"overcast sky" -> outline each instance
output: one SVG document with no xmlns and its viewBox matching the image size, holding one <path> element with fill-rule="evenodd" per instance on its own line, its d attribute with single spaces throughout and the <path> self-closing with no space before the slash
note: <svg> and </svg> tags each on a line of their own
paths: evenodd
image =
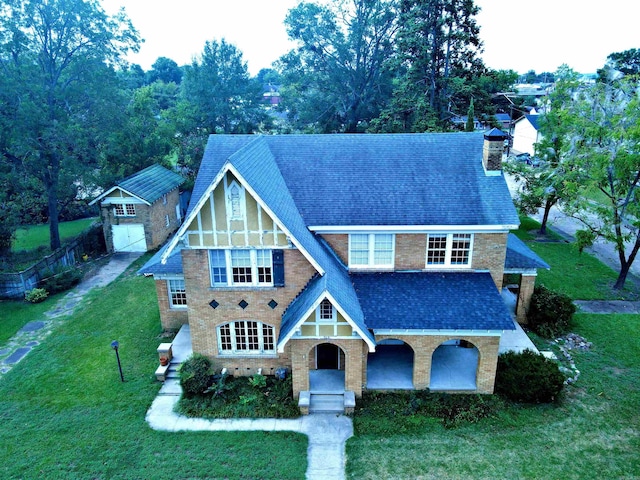
<svg viewBox="0 0 640 480">
<path fill-rule="evenodd" d="M 554 72 L 563 62 L 580 73 L 593 73 L 605 63 L 608 54 L 640 47 L 640 30 L 637 25 L 640 9 L 639 0 L 609 0 L 605 2 L 578 0 L 475 0 L 482 10 L 477 18 L 485 51 L 482 56 L 487 66 L 494 69 L 513 69 L 522 74 L 529 70 Z M 288 41 L 283 22 L 287 11 L 297 4 L 299 0 L 101 0 L 107 13 L 113 13 L 122 5 L 145 41 L 138 53 L 128 59 L 148 70 L 159 56 L 171 58 L 180 65 L 186 64 L 202 52 L 205 41 L 223 38 L 241 51 L 251 74 L 255 75 L 260 69 L 270 67 L 272 62 L 293 46 Z"/>
</svg>

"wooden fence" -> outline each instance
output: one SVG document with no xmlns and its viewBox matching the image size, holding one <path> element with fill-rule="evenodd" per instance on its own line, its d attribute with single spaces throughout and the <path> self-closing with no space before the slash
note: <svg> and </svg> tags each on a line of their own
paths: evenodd
<svg viewBox="0 0 640 480">
<path fill-rule="evenodd" d="M 104 253 L 105 249 L 101 223 L 94 223 L 72 242 L 60 248 L 25 270 L 17 273 L 0 273 L 0 298 L 19 299 L 24 299 L 25 292 L 37 287 L 40 282 L 60 270 L 76 265 L 80 260 L 83 254 L 94 252 Z"/>
<path fill-rule="evenodd" d="M 0 298 L 23 299 L 25 292 L 37 287 L 39 282 L 61 269 L 74 265 L 79 261 L 82 254 L 82 245 L 81 241 L 77 240 L 63 247 L 62 247 L 25 270 L 17 273 L 8 273 L 0 274 Z"/>
</svg>

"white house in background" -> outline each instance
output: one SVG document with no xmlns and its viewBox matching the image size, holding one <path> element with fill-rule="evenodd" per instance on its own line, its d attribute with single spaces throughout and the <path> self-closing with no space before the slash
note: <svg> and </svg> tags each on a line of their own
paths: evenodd
<svg viewBox="0 0 640 480">
<path fill-rule="evenodd" d="M 541 140 L 538 123 L 539 118 L 539 114 L 526 114 L 515 122 L 513 132 L 513 147 L 514 153 L 528 153 L 534 156 L 534 145 Z"/>
</svg>

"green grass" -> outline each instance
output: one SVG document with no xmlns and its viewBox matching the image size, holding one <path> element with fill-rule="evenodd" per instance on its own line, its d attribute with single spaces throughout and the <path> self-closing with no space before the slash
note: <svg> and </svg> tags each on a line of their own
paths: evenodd
<svg viewBox="0 0 640 480">
<path fill-rule="evenodd" d="M 423 421 L 418 428 L 408 434 L 391 429 L 385 436 L 369 432 L 370 419 L 354 418 L 355 435 L 347 443 L 347 478 L 362 479 L 411 479 L 426 478 L 459 479 L 463 478 L 486 479 L 573 479 L 640 478 L 640 417 L 637 412 L 640 401 L 640 324 L 636 315 L 578 315 L 576 330 L 594 344 L 590 351 L 573 353 L 581 376 L 574 386 L 567 387 L 565 396 L 558 405 L 510 405 L 496 417 L 446 430 L 438 420 Z"/>
<path fill-rule="evenodd" d="M 47 223 L 43 225 L 37 225 L 20 228 L 16 231 L 15 238 L 12 244 L 12 252 L 35 250 L 42 247 L 48 248 L 50 243 L 49 234 L 49 227 Z M 68 240 L 74 238 L 88 228 L 97 218 L 83 219 L 60 223 L 59 228 L 60 236 L 63 243 Z"/>
<path fill-rule="evenodd" d="M 147 254 L 135 263 L 124 277 L 108 286 L 88 295 L 72 318 L 18 364 L 0 380 L 0 444 L 0 474 L 1 478 L 94 479 L 226 478 L 303 479 L 306 468 L 307 439 L 305 435 L 285 432 L 217 432 L 173 433 L 152 431 L 143 419 L 160 387 L 153 374 L 157 364 L 156 348 L 162 341 L 154 284 L 151 279 L 134 276 L 133 272 L 148 258 Z M 115 356 L 110 344 L 115 338 L 119 341 L 125 383 L 120 382 Z"/>
<path fill-rule="evenodd" d="M 623 291 L 617 291 L 612 289 L 617 277 L 617 273 L 599 260 L 587 253 L 580 254 L 574 245 L 561 240 L 559 236 L 550 231 L 543 241 L 536 240 L 535 231 L 541 226 L 538 222 L 527 217 L 521 217 L 521 227 L 514 233 L 521 239 L 536 253 L 551 266 L 550 270 L 539 269 L 537 283 L 543 284 L 552 290 L 565 294 L 575 300 L 591 300 L 638 299 L 638 293 L 630 281 Z"/>
<path fill-rule="evenodd" d="M 43 320 L 43 314 L 49 309 L 53 307 L 55 303 L 62 295 L 57 295 L 49 297 L 43 302 L 37 304 L 33 304 L 22 301 L 0 300 L 0 310 L 2 314 L 0 317 L 0 346 L 7 342 L 12 336 L 26 324 L 32 321 Z"/>
</svg>

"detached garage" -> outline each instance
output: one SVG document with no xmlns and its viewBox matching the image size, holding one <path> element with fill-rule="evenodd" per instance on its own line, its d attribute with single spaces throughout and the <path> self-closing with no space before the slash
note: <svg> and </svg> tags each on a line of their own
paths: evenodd
<svg viewBox="0 0 640 480">
<path fill-rule="evenodd" d="M 144 252 L 158 247 L 178 228 L 182 220 L 180 206 L 179 187 L 184 181 L 183 177 L 159 165 L 153 165 L 118 182 L 95 199 L 90 204 L 100 204 L 103 227 L 107 249 L 111 252 Z"/>
</svg>

